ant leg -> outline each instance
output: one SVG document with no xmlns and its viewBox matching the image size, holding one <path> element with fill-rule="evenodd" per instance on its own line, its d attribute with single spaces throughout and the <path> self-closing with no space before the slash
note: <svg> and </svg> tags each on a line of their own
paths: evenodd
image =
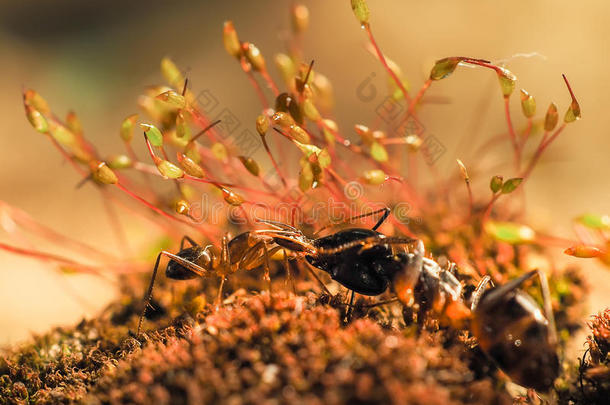
<svg viewBox="0 0 610 405">
<path fill-rule="evenodd" d="M 354 290 L 349 290 L 351 291 L 350 300 L 348 306 L 346 315 L 345 319 L 345 323 L 348 323 L 351 319 L 353 309 L 353 305 L 355 293 Z"/>
<path fill-rule="evenodd" d="M 271 292 L 271 287 L 270 270 L 269 257 L 269 253 L 267 247 L 267 243 L 263 241 L 263 247 L 264 261 L 263 265 L 264 271 L 264 279 L 267 285 L 267 290 L 270 294 Z"/>
<path fill-rule="evenodd" d="M 192 246 L 198 246 L 198 245 L 193 239 L 186 235 L 181 239 L 180 246 L 180 250 L 183 250 L 184 248 L 185 242 L 188 241 L 191 245 Z"/>
<path fill-rule="evenodd" d="M 283 263 L 287 274 L 287 278 L 286 283 L 290 283 L 292 287 L 293 292 L 296 296 L 296 289 L 293 277 L 292 276 L 291 267 L 285 248 L 283 251 Z"/>
<path fill-rule="evenodd" d="M 378 214 L 383 213 L 383 214 L 376 224 L 373 226 L 372 230 L 375 230 L 380 227 L 390 214 L 391 210 L 386 207 L 375 211 L 350 217 L 343 221 L 334 224 L 330 224 L 326 225 L 314 233 L 314 236 L 316 236 L 321 232 L 331 227 L 336 226 L 343 224 L 348 223 L 354 220 L 364 218 Z"/>
<path fill-rule="evenodd" d="M 543 302 L 545 314 L 549 323 L 550 334 L 549 339 L 550 339 L 550 343 L 555 344 L 558 342 L 556 326 L 553 312 L 552 307 L 551 297 L 550 290 L 547 277 L 545 273 L 541 270 L 537 268 L 536 272 L 539 278 L 539 280 L 543 298 Z"/>
<path fill-rule="evenodd" d="M 322 281 L 317 275 L 314 270 L 315 268 L 305 260 L 302 261 L 306 264 L 306 268 L 309 272 L 320 285 L 322 287 L 326 294 L 327 294 L 331 297 L 333 297 L 333 295 L 330 291 Z"/>
<path fill-rule="evenodd" d="M 395 302 L 398 301 L 398 298 L 397 297 L 387 300 L 376 302 L 375 303 L 362 305 L 363 308 L 373 308 L 379 306 L 390 304 Z"/>
<path fill-rule="evenodd" d="M 385 305 L 391 304 L 400 300 L 396 297 L 390 299 L 376 302 L 369 304 L 361 304 L 361 308 L 372 308 Z"/>
<path fill-rule="evenodd" d="M 483 293 L 486 289 L 486 287 L 490 282 L 493 287 L 493 283 L 490 276 L 486 275 L 479 282 L 475 290 L 472 294 L 471 303 L 471 311 L 474 311 L 478 304 Z"/>
<path fill-rule="evenodd" d="M 150 304 L 155 280 L 156 280 L 157 273 L 161 257 L 165 256 L 178 263 L 198 276 L 203 277 L 210 273 L 203 268 L 183 258 L 166 251 L 161 251 L 157 257 L 154 268 L 152 278 L 144 298 L 145 305 L 139 319 L 137 331 L 138 336 L 140 333 L 141 327 L 146 310 Z"/>
<path fill-rule="evenodd" d="M 157 257 L 153 272 L 152 278 L 144 298 L 145 305 L 139 318 L 136 336 L 139 336 L 140 334 L 141 327 L 144 316 L 152 298 L 152 293 L 158 269 L 163 252 L 161 252 Z"/>
<path fill-rule="evenodd" d="M 225 274 L 220 277 L 220 281 L 218 289 L 218 293 L 217 297 L 215 301 L 215 309 L 217 312 L 220 308 L 222 301 L 222 293 L 224 285 L 224 284 L 226 280 Z"/>
<path fill-rule="evenodd" d="M 220 263 L 221 270 L 220 275 L 221 279 L 219 284 L 217 297 L 215 301 L 215 308 L 217 311 L 220 307 L 222 300 L 222 293 L 226 277 L 227 274 L 230 268 L 230 253 L 228 247 L 228 239 L 227 235 L 223 236 L 221 252 L 220 256 L 221 258 L 221 265 Z"/>
</svg>

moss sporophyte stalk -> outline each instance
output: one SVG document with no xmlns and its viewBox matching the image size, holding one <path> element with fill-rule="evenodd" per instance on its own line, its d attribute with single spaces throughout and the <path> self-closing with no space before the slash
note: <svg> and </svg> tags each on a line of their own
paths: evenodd
<svg viewBox="0 0 610 405">
<path fill-rule="evenodd" d="M 587 353 L 579 360 L 564 356 L 564 347 L 581 323 L 587 286 L 576 267 L 557 268 L 551 257 L 558 246 L 571 256 L 596 259 L 610 266 L 608 216 L 590 213 L 575 219 L 576 238 L 559 238 L 527 224 L 524 193 L 533 171 L 554 140 L 582 116 L 572 84 L 563 76 L 570 98 L 561 123 L 558 104 L 552 102 L 541 117 L 535 97 L 522 88 L 516 102 L 517 76 L 506 67 L 478 57 L 451 56 L 438 59 L 416 93 L 396 62 L 387 57 L 374 36 L 375 12 L 364 0 L 349 2 L 355 16 L 354 35 L 361 35 L 387 75 L 391 99 L 402 106 L 403 119 L 418 125 L 428 89 L 441 80 L 459 80 L 463 66 L 474 67 L 482 77 L 492 71 L 498 79 L 507 146 L 501 173 L 489 172 L 476 157 L 479 150 L 460 156 L 452 170 L 443 174 L 430 158 L 431 140 L 414 126 L 401 130 L 375 122 L 358 122 L 349 131 L 333 118 L 334 96 L 330 79 L 321 72 L 325 67 L 304 54 L 300 39 L 308 30 L 310 13 L 304 4 L 289 6 L 292 33 L 287 51 L 271 57 L 251 41 L 241 39 L 233 21 L 221 27 L 224 48 L 260 99 L 260 113 L 247 118 L 255 144 L 227 130 L 230 120 L 211 120 L 200 104 L 201 100 L 183 70 L 166 56 L 160 62 L 165 84 L 147 88 L 138 99 L 139 114 L 127 110 L 123 122 L 117 122 L 116 154 L 105 156 L 86 138 L 87 127 L 72 110 L 63 118 L 33 89 L 23 91 L 25 116 L 75 170 L 81 187 L 94 187 L 106 203 L 123 207 L 162 232 L 165 245 L 154 246 L 155 263 L 111 255 L 44 226 L 19 209 L 1 202 L 0 212 L 16 226 L 4 227 L 9 232 L 28 231 L 85 255 L 95 264 L 8 243 L 0 243 L 3 250 L 44 261 L 59 271 L 91 273 L 102 277 L 119 276 L 121 296 L 97 316 L 72 327 L 56 328 L 5 354 L 0 362 L 0 403 L 262 403 L 271 399 L 284 403 L 542 403 L 601 403 L 608 393 L 608 310 L 591 319 Z M 137 155 L 135 143 L 146 145 L 147 155 Z M 110 219 L 120 233 L 121 224 L 110 210 Z M 160 190 L 151 179 L 171 184 Z M 421 170 L 432 182 L 420 182 Z"/>
</svg>

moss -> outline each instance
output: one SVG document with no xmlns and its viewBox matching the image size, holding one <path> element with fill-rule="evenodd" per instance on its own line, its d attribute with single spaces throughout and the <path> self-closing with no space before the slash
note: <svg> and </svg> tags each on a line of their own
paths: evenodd
<svg viewBox="0 0 610 405">
<path fill-rule="evenodd" d="M 606 404 L 610 395 L 610 359 L 609 355 L 610 349 L 610 308 L 592 317 L 588 324 L 591 333 L 586 340 L 586 350 L 579 362 L 572 362 L 558 390 L 562 403 L 579 404 Z"/>
<path fill-rule="evenodd" d="M 8 353 L 0 362 L 0 385 L 2 404 L 53 403 L 117 404 L 122 403 L 309 403 L 313 404 L 360 403 L 464 404 L 511 403 L 512 399 L 505 387 L 506 379 L 476 347 L 476 342 L 464 331 L 442 330 L 432 318 L 420 326 L 405 326 L 400 304 L 369 307 L 370 298 L 358 298 L 351 323 L 345 324 L 345 296 L 339 294 L 334 298 L 309 292 L 313 286 L 309 281 L 296 281 L 297 296 L 288 292 L 283 279 L 276 274 L 273 294 L 247 292 L 241 288 L 227 287 L 232 293 L 217 312 L 211 305 L 192 306 L 193 293 L 202 289 L 198 282 L 174 283 L 171 289 L 160 280 L 153 319 L 145 322 L 145 333 L 136 338 L 132 333 L 137 322 L 142 284 L 137 279 L 126 282 L 123 297 L 108 307 L 97 319 L 86 320 L 71 328 L 57 328 Z M 596 342 L 601 351 L 608 348 Z"/>
</svg>

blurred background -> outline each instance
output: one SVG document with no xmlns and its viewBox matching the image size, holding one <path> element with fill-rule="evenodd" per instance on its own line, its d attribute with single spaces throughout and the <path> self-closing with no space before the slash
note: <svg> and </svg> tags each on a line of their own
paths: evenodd
<svg viewBox="0 0 610 405">
<path fill-rule="evenodd" d="M 112 4 L 100 1 L 59 0 L 42 2 L 4 1 L 0 3 L 0 104 L 2 133 L 0 137 L 0 199 L 20 208 L 48 226 L 107 251 L 116 251 L 118 246 L 95 188 L 74 189 L 79 177 L 41 135 L 32 130 L 24 116 L 20 95 L 24 86 L 38 90 L 60 116 L 74 108 L 83 123 L 86 135 L 104 153 L 122 152 L 117 128 L 125 116 L 137 112 L 136 99 L 145 86 L 164 82 L 158 68 L 161 57 L 170 56 L 188 75 L 194 92 L 206 90 L 237 116 L 243 126 L 252 128 L 261 107 L 238 63 L 225 53 L 221 39 L 222 21 L 233 19 L 240 38 L 257 44 L 272 66 L 272 55 L 286 49 L 291 1 L 128 1 Z M 434 60 L 449 56 L 469 56 L 498 61 L 519 54 L 535 54 L 510 60 L 507 65 L 518 77 L 517 89 L 523 87 L 536 97 L 540 116 L 552 100 L 559 105 L 561 116 L 571 101 L 560 75 L 566 73 L 582 106 L 583 120 L 569 126 L 545 155 L 526 188 L 531 226 L 570 238 L 572 218 L 585 212 L 610 213 L 609 153 L 610 149 L 610 115 L 607 110 L 610 81 L 607 74 L 610 61 L 610 2 L 591 0 L 576 7 L 573 1 L 562 0 L 489 2 L 485 1 L 370 1 L 372 28 L 383 51 L 401 66 L 415 91 L 423 83 Z M 56 324 L 68 324 L 96 313 L 115 296 L 115 286 L 98 278 L 80 275 L 62 276 L 37 262 L 0 251 L 0 346 L 14 343 Z M 380 64 L 365 50 L 365 35 L 356 22 L 348 1 L 302 1 L 309 7 L 311 23 L 303 41 L 306 60 L 314 57 L 317 69 L 329 77 L 335 89 L 336 120 L 346 134 L 355 123 L 371 123 L 387 85 Z M 427 132 L 440 140 L 446 150 L 436 163 L 441 174 L 456 171 L 455 158 L 462 158 L 466 162 L 487 157 L 471 155 L 471 147 L 505 131 L 502 100 L 495 75 L 486 70 L 461 68 L 453 77 L 433 85 L 427 96 L 444 102 L 426 103 L 419 114 Z M 593 261 L 579 261 L 595 288 L 591 296 L 591 313 L 603 309 L 610 295 L 610 272 Z M 123 216 L 133 248 L 144 245 L 151 231 Z M 380 94 L 370 102 L 358 96 L 358 88 L 369 77 Z M 517 129 L 524 125 L 516 93 L 512 98 Z M 36 241 L 37 249 L 70 255 L 60 247 Z M 559 263 L 574 261 L 555 249 Z M 480 194 L 487 193 L 484 184 L 494 172 L 482 179 Z M 2 233 L 0 241 L 19 244 Z M 514 174 L 505 166 L 502 175 Z M 280 77 L 271 65 L 272 76 Z"/>
</svg>

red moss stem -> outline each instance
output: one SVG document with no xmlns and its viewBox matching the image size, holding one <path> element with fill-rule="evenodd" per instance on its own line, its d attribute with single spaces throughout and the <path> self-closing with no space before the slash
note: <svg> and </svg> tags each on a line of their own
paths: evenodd
<svg viewBox="0 0 610 405">
<path fill-rule="evenodd" d="M 410 98 L 406 89 L 401 81 L 389 66 L 381 50 L 376 42 L 369 24 L 368 23 L 363 25 L 363 27 L 366 31 L 370 41 L 376 53 L 378 58 L 382 64 L 385 69 L 394 81 L 399 88 L 403 94 L 404 98 L 407 103 L 410 103 Z"/>
<path fill-rule="evenodd" d="M 427 79 L 422 86 L 416 95 L 414 99 L 410 102 L 408 111 L 409 115 L 413 115 L 415 109 L 420 102 L 425 93 L 432 83 L 433 82 L 431 79 Z"/>
<path fill-rule="evenodd" d="M 504 97 L 504 107 L 508 130 L 509 136 L 513 147 L 514 153 L 515 168 L 518 172 L 520 169 L 520 165 L 521 155 L 519 146 L 517 140 L 512 121 L 510 110 L 510 97 Z"/>
</svg>

